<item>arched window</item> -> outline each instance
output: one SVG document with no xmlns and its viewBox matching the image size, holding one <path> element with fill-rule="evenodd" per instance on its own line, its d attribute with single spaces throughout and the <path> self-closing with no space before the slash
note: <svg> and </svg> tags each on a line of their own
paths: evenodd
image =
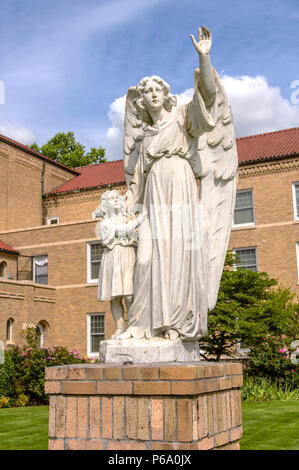
<svg viewBox="0 0 299 470">
<path fill-rule="evenodd" d="M 3 277 L 4 277 L 5 273 L 6 266 L 6 262 L 4 261 L 0 263 L 0 278 Z"/>
<path fill-rule="evenodd" d="M 7 321 L 6 328 L 6 341 L 11 342 L 13 337 L 13 326 L 14 320 L 11 318 L 10 317 Z"/>
<path fill-rule="evenodd" d="M 38 338 L 38 346 L 41 347 L 43 346 L 44 338 L 44 331 L 42 325 L 40 323 L 36 326 L 36 330 Z"/>
<path fill-rule="evenodd" d="M 49 325 L 45 320 L 41 320 L 36 326 L 36 331 L 38 338 L 38 346 L 43 348 L 44 342 L 49 331 Z"/>
</svg>

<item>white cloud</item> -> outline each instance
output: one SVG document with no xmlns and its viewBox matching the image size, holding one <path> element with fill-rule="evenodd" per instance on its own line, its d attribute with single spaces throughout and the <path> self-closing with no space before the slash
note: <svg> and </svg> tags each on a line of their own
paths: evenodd
<svg viewBox="0 0 299 470">
<path fill-rule="evenodd" d="M 25 145 L 31 145 L 35 140 L 36 142 L 36 137 L 34 133 L 28 129 L 23 127 L 19 127 L 11 123 L 7 123 L 1 124 L 0 122 L 0 133 L 12 139 Z"/>
<path fill-rule="evenodd" d="M 261 76 L 253 77 L 248 76 L 232 77 L 224 74 L 221 78 L 229 98 L 233 113 L 236 132 L 237 137 L 244 136 L 299 126 L 299 105 L 295 106 L 281 96 L 280 88 L 270 86 L 265 78 Z M 115 160 L 124 158 L 122 153 L 123 127 L 126 96 L 122 96 L 110 104 L 108 115 L 111 121 L 112 125 L 108 130 L 105 137 L 106 153 L 108 160 Z M 193 89 L 190 88 L 177 95 L 178 105 L 184 104 L 188 102 L 192 99 Z"/>
<path fill-rule="evenodd" d="M 283 98 L 279 87 L 274 87 L 270 86 L 266 79 L 261 76 L 252 77 L 248 76 L 234 77 L 223 75 L 222 81 L 229 97 L 234 117 L 234 120 L 237 136 L 243 136 L 299 126 L 299 106 L 294 106 L 287 100 Z"/>
<path fill-rule="evenodd" d="M 123 158 L 123 133 L 124 121 L 125 109 L 126 95 L 125 95 L 114 100 L 114 102 L 110 104 L 109 109 L 108 116 L 112 124 L 106 133 L 104 143 L 106 150 L 106 155 L 108 160 L 118 160 Z"/>
</svg>

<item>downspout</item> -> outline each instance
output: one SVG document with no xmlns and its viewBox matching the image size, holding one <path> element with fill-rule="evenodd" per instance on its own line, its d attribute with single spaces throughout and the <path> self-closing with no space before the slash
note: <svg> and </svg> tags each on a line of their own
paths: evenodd
<svg viewBox="0 0 299 470">
<path fill-rule="evenodd" d="M 41 175 L 41 195 L 42 213 L 42 218 L 41 225 L 45 224 L 44 223 L 45 217 L 44 200 L 43 202 L 44 189 L 45 181 L 44 183 L 45 171 L 46 163 L 44 159 L 43 162 L 43 163 Z"/>
</svg>

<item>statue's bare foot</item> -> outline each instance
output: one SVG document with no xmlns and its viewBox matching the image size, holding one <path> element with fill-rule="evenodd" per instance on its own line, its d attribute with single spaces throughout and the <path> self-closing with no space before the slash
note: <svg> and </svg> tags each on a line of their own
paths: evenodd
<svg viewBox="0 0 299 470">
<path fill-rule="evenodd" d="M 112 340 L 116 340 L 119 339 L 119 336 L 126 331 L 125 330 L 124 328 L 117 328 L 115 332 L 111 337 Z"/>
<path fill-rule="evenodd" d="M 169 329 L 164 332 L 164 336 L 166 339 L 170 339 L 172 341 L 176 340 L 178 338 L 179 334 L 176 330 Z"/>
<path fill-rule="evenodd" d="M 133 337 L 129 329 L 128 330 L 119 335 L 118 339 L 121 340 L 129 339 Z"/>
</svg>

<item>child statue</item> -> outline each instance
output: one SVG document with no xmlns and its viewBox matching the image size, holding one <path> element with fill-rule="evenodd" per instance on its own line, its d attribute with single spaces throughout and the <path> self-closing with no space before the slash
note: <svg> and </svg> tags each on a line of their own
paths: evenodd
<svg viewBox="0 0 299 470">
<path fill-rule="evenodd" d="M 144 212 L 130 221 L 127 215 L 125 204 L 125 196 L 123 196 L 116 190 L 109 190 L 102 194 L 99 210 L 97 214 L 103 217 L 99 223 L 96 230 L 99 238 L 104 248 L 99 272 L 98 295 L 98 301 L 105 301 L 110 300 L 111 309 L 116 325 L 116 330 L 110 339 L 118 339 L 119 335 L 125 331 L 124 312 L 122 300 L 124 299 L 128 312 L 133 301 L 133 276 L 136 257 L 135 250 L 138 234 L 136 229 L 148 215 Z"/>
</svg>

